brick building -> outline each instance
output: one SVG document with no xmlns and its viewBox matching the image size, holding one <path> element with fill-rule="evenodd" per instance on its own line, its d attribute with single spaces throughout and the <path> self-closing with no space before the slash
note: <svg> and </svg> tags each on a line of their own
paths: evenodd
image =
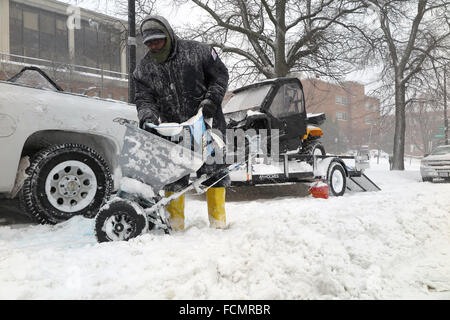
<svg viewBox="0 0 450 320">
<path fill-rule="evenodd" d="M 332 138 L 335 142 L 340 144 L 339 151 L 343 152 L 349 149 L 356 149 L 362 145 L 370 145 L 369 148 L 376 148 L 378 131 L 377 123 L 380 117 L 380 103 L 378 99 L 366 95 L 364 85 L 351 81 L 344 82 L 340 85 L 327 82 L 314 78 L 301 79 L 304 88 L 307 113 L 317 113 L 322 112 L 326 114 L 327 122 L 324 127 L 326 132 L 326 127 L 336 127 L 337 133 L 333 132 L 334 137 L 327 137 L 325 132 L 324 140 Z M 327 142 L 331 144 L 332 140 Z"/>
</svg>

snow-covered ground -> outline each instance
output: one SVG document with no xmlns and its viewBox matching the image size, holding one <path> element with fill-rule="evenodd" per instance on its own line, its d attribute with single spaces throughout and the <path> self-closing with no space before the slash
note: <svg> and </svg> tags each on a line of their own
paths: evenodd
<svg viewBox="0 0 450 320">
<path fill-rule="evenodd" d="M 347 193 L 344 197 L 324 199 L 291 196 L 249 201 L 228 201 L 226 206 L 229 229 L 215 230 L 208 227 L 206 203 L 197 197 L 189 197 L 186 206 L 186 230 L 169 236 L 147 234 L 127 242 L 97 244 L 94 237 L 92 220 L 77 217 L 56 226 L 46 226 L 23 223 L 0 227 L 0 298 L 5 299 L 408 299 L 450 299 L 450 183 L 421 183 L 418 163 L 414 162 L 403 172 L 391 172 L 384 159 L 380 165 L 374 162 L 366 174 L 382 188 L 382 192 L 360 193 Z"/>
</svg>

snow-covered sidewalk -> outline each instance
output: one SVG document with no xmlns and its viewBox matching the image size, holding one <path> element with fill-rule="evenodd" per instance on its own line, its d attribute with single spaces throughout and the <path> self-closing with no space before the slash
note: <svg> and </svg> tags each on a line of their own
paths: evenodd
<svg viewBox="0 0 450 320">
<path fill-rule="evenodd" d="M 450 183 L 421 183 L 418 165 L 414 163 L 403 172 L 389 172 L 386 161 L 379 165 L 374 162 L 366 174 L 381 187 L 382 192 L 360 193 L 347 193 L 344 197 L 324 199 L 294 196 L 253 201 L 227 202 L 226 207 L 229 226 L 228 230 L 216 230 L 208 228 L 206 202 L 194 198 L 188 199 L 186 206 L 186 230 L 169 236 L 147 234 L 127 242 L 97 244 L 93 232 L 93 220 L 77 217 L 56 226 L 26 225 L 0 227 L 0 298 L 5 299 L 402 299 L 450 299 Z"/>
</svg>

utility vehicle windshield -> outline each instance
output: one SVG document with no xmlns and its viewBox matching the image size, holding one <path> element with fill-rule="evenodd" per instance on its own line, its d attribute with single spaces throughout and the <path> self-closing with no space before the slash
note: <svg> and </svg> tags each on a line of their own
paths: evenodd
<svg viewBox="0 0 450 320">
<path fill-rule="evenodd" d="M 268 85 L 259 86 L 255 88 L 250 88 L 246 90 L 241 91 L 233 95 L 229 101 L 224 105 L 223 110 L 224 114 L 240 111 L 247 110 L 255 108 L 260 107 L 272 86 L 271 84 L 266 84 Z"/>
</svg>

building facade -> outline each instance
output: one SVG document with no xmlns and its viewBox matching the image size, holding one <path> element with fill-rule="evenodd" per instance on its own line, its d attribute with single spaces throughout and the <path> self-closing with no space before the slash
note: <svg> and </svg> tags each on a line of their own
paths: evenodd
<svg viewBox="0 0 450 320">
<path fill-rule="evenodd" d="M 71 6 L 65 3 L 53 0 L 0 0 L 0 79 L 7 79 L 25 66 L 31 65 L 40 67 L 46 72 L 66 91 L 126 101 L 128 97 L 127 70 L 126 29 L 127 22 L 95 12 Z"/>
<path fill-rule="evenodd" d="M 378 123 L 380 116 L 380 103 L 379 99 L 365 95 L 365 85 L 351 81 L 345 82 L 340 85 L 327 82 L 314 78 L 301 79 L 304 88 L 306 107 L 308 113 L 317 113 L 322 112 L 326 114 L 327 122 L 324 126 L 329 128 L 333 137 L 327 137 L 327 131 L 324 137 L 325 141 L 331 138 L 340 146 L 338 151 L 342 152 L 349 149 L 357 149 L 362 145 L 367 145 L 371 148 L 377 148 Z"/>
</svg>

